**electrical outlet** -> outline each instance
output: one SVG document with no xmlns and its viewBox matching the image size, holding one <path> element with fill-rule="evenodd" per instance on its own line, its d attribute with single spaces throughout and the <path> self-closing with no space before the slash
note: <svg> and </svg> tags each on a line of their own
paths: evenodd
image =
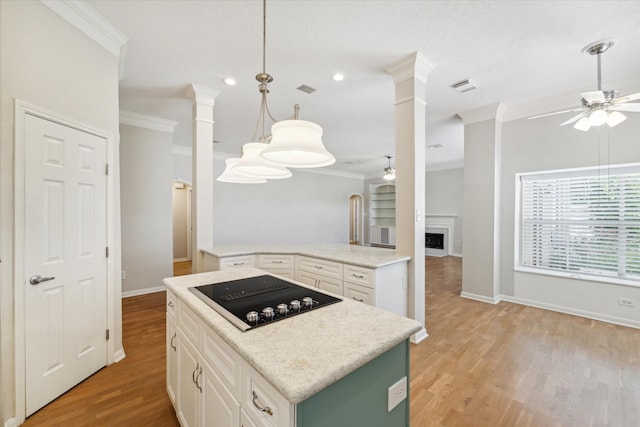
<svg viewBox="0 0 640 427">
<path fill-rule="evenodd" d="M 631 298 L 623 297 L 619 297 L 618 300 L 618 304 L 622 306 L 631 307 L 636 307 L 636 300 Z"/>
<path fill-rule="evenodd" d="M 407 398 L 407 377 L 405 376 L 397 382 L 388 388 L 388 412 L 390 412 L 400 403 Z"/>
<path fill-rule="evenodd" d="M 121 273 L 121 279 L 126 279 L 126 271 L 122 270 Z"/>
</svg>

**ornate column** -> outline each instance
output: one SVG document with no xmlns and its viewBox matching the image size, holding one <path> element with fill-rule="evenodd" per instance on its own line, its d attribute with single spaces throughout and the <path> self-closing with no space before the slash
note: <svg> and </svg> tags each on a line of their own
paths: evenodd
<svg viewBox="0 0 640 427">
<path fill-rule="evenodd" d="M 200 252 L 199 248 L 207 248 L 213 246 L 213 184 L 214 180 L 213 171 L 213 108 L 218 92 L 208 88 L 191 84 L 187 90 L 187 96 L 193 101 L 192 160 L 192 198 L 191 203 L 192 241 L 192 272 L 203 272 L 203 256 Z"/>
<path fill-rule="evenodd" d="M 396 250 L 398 254 L 412 257 L 408 267 L 408 286 L 407 315 L 423 324 L 423 329 L 411 337 L 411 342 L 418 343 L 428 336 L 425 327 L 425 256 L 424 237 L 425 189 L 425 116 L 426 112 L 425 87 L 428 75 L 435 66 L 418 51 L 386 69 L 392 75 L 395 85 L 395 116 L 396 128 L 395 132 L 396 180 Z"/>
</svg>

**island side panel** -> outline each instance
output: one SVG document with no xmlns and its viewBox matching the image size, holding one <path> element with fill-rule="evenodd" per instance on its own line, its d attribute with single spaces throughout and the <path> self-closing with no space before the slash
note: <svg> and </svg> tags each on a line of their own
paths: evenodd
<svg viewBox="0 0 640 427">
<path fill-rule="evenodd" d="M 409 341 L 405 340 L 360 368 L 301 403 L 297 407 L 297 427 L 306 427 L 346 426 L 353 427 L 396 427 L 409 426 Z M 388 388 L 406 376 L 407 378 L 407 398 L 388 413 Z"/>
</svg>

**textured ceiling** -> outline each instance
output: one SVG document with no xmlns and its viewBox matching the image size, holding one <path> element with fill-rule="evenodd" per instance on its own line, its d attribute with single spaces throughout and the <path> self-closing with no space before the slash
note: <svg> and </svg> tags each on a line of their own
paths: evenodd
<svg viewBox="0 0 640 427">
<path fill-rule="evenodd" d="M 267 0 L 267 72 L 274 77 L 269 98 L 270 110 L 280 120 L 292 114 L 293 103 L 301 104 L 301 118 L 313 121 L 323 126 L 325 146 L 338 158 L 334 169 L 371 175 L 382 170 L 388 161 L 382 156 L 394 153 L 394 85 L 385 68 L 417 50 L 437 66 L 429 75 L 426 92 L 427 108 L 427 145 L 443 144 L 445 148 L 426 150 L 428 171 L 462 165 L 463 127 L 456 114 L 495 103 L 518 104 L 576 90 L 575 105 L 579 102 L 578 90 L 595 89 L 596 59 L 580 52 L 587 43 L 610 37 L 617 44 L 603 56 L 603 82 L 640 74 L 640 1 L 387 1 Z M 259 109 L 259 95 L 254 75 L 262 70 L 262 2 L 258 0 L 242 1 L 139 1 L 89 0 L 90 4 L 130 39 L 126 49 L 124 74 L 120 84 L 121 109 L 177 121 L 175 144 L 191 144 L 191 107 L 184 90 L 191 82 L 219 91 L 214 110 L 216 151 L 237 154 L 253 133 Z M 450 88 L 451 83 L 470 77 L 477 81 L 478 89 L 461 95 Z M 318 90 L 308 95 L 295 89 L 303 83 Z M 233 87 L 225 86 L 221 79 L 232 75 L 239 83 Z M 346 74 L 343 82 L 332 82 L 331 75 L 338 71 Z"/>
</svg>

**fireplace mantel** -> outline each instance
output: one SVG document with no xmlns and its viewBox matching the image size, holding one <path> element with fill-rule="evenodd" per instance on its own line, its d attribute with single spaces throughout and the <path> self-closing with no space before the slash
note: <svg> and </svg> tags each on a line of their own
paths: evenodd
<svg viewBox="0 0 640 427">
<path fill-rule="evenodd" d="M 447 253 L 444 255 L 450 255 L 453 251 L 454 225 L 458 215 L 454 214 L 425 214 L 425 233 L 427 229 L 447 229 Z"/>
</svg>

